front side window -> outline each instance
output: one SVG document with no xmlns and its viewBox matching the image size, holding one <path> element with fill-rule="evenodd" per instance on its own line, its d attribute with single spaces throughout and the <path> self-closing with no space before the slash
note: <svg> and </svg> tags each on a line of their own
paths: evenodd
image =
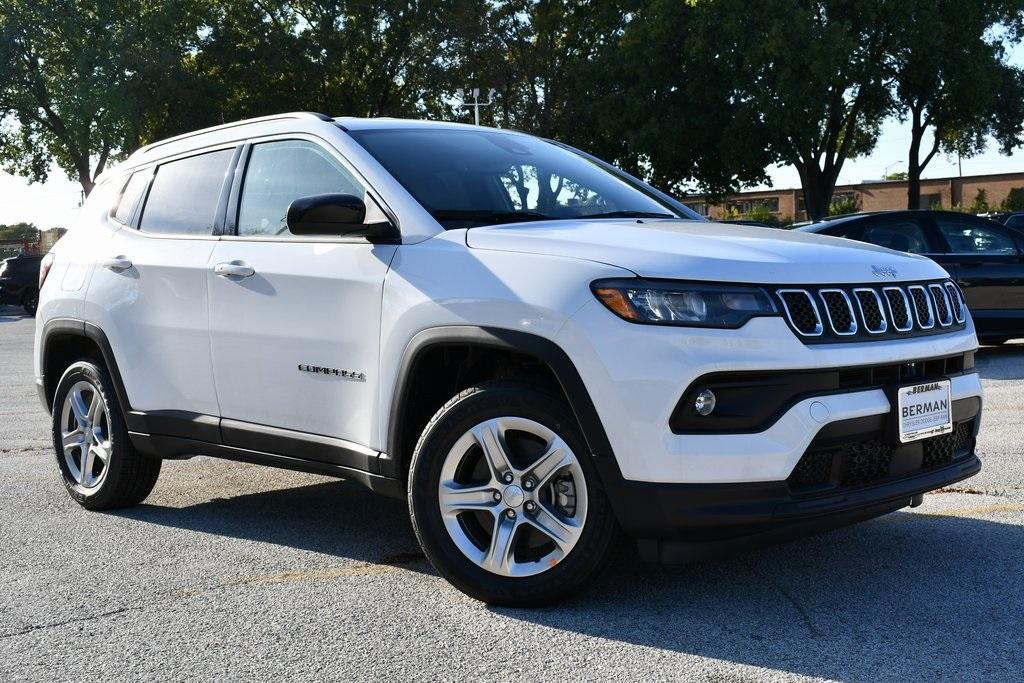
<svg viewBox="0 0 1024 683">
<path fill-rule="evenodd" d="M 974 255 L 1017 255 L 1017 249 L 1012 239 L 1000 231 L 968 221 L 963 221 L 958 219 L 938 218 L 937 222 L 939 229 L 949 246 L 951 254 Z"/>
<path fill-rule="evenodd" d="M 926 235 L 922 226 L 915 222 L 905 220 L 866 227 L 861 239 L 866 242 L 898 251 L 920 254 L 928 253 L 929 249 Z"/>
<path fill-rule="evenodd" d="M 158 167 L 141 217 L 140 228 L 148 232 L 187 235 L 213 235 L 218 206 L 226 175 L 234 153 L 233 148 L 198 155 L 166 163 Z"/>
<path fill-rule="evenodd" d="M 657 198 L 646 189 L 615 174 L 598 164 L 561 146 L 534 137 L 489 130 L 437 129 L 414 129 L 351 130 L 349 134 L 383 165 L 409 193 L 446 228 L 463 228 L 504 222 L 592 217 L 687 217 Z"/>
<path fill-rule="evenodd" d="M 122 193 L 118 204 L 113 216 L 117 221 L 123 224 L 129 224 L 133 212 L 141 198 L 148 184 L 151 174 L 150 170 L 135 172 L 130 178 Z"/>
<path fill-rule="evenodd" d="M 238 235 L 261 236 L 288 235 L 287 212 L 289 206 L 295 199 L 322 194 L 348 194 L 362 198 L 366 188 L 331 155 L 316 144 L 300 140 L 288 140 L 255 144 L 252 149 L 243 182 L 238 217 Z"/>
</svg>

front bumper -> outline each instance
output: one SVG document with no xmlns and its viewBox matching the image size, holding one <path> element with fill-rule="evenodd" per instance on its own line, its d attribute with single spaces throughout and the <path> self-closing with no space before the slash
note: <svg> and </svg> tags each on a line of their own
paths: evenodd
<svg viewBox="0 0 1024 683">
<path fill-rule="evenodd" d="M 784 481 L 713 484 L 680 484 L 641 482 L 624 479 L 612 458 L 594 458 L 623 531 L 637 539 L 642 554 L 648 559 L 669 563 L 709 558 L 739 550 L 774 543 L 879 516 L 910 505 L 915 496 L 976 475 L 982 467 L 973 450 L 980 419 L 980 398 L 954 400 L 953 415 L 957 433 L 902 445 L 891 443 L 887 416 L 874 416 L 835 422 L 819 432 L 801 463 L 826 455 L 829 459 L 819 480 L 798 469 Z M 880 447 L 868 463 L 861 445 L 870 443 Z M 949 439 L 949 451 L 935 458 L 939 439 Z"/>
</svg>

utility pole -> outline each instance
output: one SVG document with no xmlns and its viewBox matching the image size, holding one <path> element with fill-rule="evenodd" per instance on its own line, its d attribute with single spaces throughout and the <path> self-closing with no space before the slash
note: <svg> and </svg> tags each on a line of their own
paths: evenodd
<svg viewBox="0 0 1024 683">
<path fill-rule="evenodd" d="M 493 103 L 496 90 L 492 88 L 488 93 L 488 99 L 484 101 L 479 100 L 480 88 L 474 88 L 470 91 L 473 96 L 473 102 L 471 103 L 466 101 L 464 90 L 460 88 L 456 91 L 456 95 L 460 102 L 460 107 L 472 107 L 474 110 L 474 119 L 475 125 L 480 126 L 480 107 L 484 106 L 488 106 Z"/>
</svg>

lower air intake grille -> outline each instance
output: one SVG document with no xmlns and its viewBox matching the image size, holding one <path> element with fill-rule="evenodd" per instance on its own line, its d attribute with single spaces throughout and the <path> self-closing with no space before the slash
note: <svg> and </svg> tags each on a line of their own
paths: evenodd
<svg viewBox="0 0 1024 683">
<path fill-rule="evenodd" d="M 797 493 L 825 487 L 842 490 L 865 486 L 896 478 L 890 474 L 894 457 L 900 449 L 920 449 L 921 460 L 917 472 L 947 465 L 972 452 L 974 447 L 974 418 L 956 424 L 950 433 L 907 444 L 895 444 L 877 439 L 851 442 L 825 448 L 810 448 L 800 460 L 787 481 L 791 490 Z M 912 476 L 917 471 L 903 472 L 898 476 Z"/>
</svg>

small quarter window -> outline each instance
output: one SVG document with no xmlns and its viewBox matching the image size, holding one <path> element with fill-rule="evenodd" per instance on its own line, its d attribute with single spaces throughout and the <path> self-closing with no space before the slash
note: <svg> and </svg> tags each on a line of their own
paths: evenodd
<svg viewBox="0 0 1024 683">
<path fill-rule="evenodd" d="M 144 193 L 151 175 L 149 170 L 133 173 L 120 196 L 119 202 L 113 215 L 114 219 L 123 224 L 129 224 L 133 213 Z"/>
<path fill-rule="evenodd" d="M 217 210 L 226 175 L 234 153 L 234 149 L 226 149 L 169 162 L 158 167 L 144 208 L 140 224 L 142 230 L 157 233 L 191 235 L 213 235 Z"/>
</svg>

